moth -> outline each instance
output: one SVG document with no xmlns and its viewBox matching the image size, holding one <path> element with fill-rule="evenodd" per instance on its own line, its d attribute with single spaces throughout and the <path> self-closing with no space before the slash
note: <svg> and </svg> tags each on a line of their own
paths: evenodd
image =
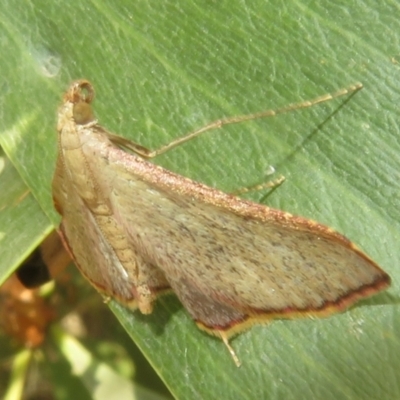
<svg viewBox="0 0 400 400">
<path fill-rule="evenodd" d="M 345 310 L 359 300 L 379 292 L 390 285 L 390 277 L 372 260 L 342 235 L 319 223 L 237 197 L 196 182 L 155 165 L 147 160 L 199 135 L 205 131 L 225 125 L 251 119 L 265 117 L 316 104 L 361 88 L 359 85 L 309 101 L 266 112 L 216 121 L 155 151 L 112 134 L 98 124 L 90 107 L 94 97 L 94 87 L 87 80 L 78 80 L 70 84 L 58 113 L 58 157 L 52 185 L 54 204 L 62 219 L 59 233 L 81 272 L 100 293 L 144 314 L 151 314 L 156 297 L 172 289 L 199 328 L 222 339 L 238 365 L 239 361 L 229 343 L 229 339 L 255 323 L 262 323 L 274 318 L 293 318 L 303 316 L 325 316 Z"/>
</svg>

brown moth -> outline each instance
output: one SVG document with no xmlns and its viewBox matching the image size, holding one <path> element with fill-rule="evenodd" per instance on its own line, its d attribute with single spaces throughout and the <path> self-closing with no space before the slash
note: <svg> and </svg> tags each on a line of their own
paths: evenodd
<svg viewBox="0 0 400 400">
<path fill-rule="evenodd" d="M 154 152 L 110 133 L 100 126 L 93 115 L 90 104 L 94 97 L 94 89 L 87 80 L 79 80 L 70 85 L 58 114 L 59 151 L 53 182 L 54 205 L 62 217 L 60 229 L 62 238 L 82 273 L 99 292 L 145 314 L 152 313 L 154 300 L 163 292 L 172 289 L 200 328 L 223 339 L 238 365 L 238 360 L 228 342 L 229 338 L 256 323 L 262 323 L 274 318 L 293 318 L 303 316 L 325 316 L 342 311 L 361 299 L 376 293 L 390 286 L 390 277 L 344 236 L 321 224 L 236 197 L 198 183 L 157 166 L 144 159 L 153 157 L 208 130 L 228 124 L 269 116 L 319 103 L 361 89 L 360 85 L 281 109 L 216 121 Z M 134 154 L 124 151 L 121 146 L 130 149 Z"/>
</svg>

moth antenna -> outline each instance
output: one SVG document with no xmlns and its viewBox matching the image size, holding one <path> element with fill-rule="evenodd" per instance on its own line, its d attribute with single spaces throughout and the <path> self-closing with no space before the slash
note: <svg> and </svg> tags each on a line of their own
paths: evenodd
<svg viewBox="0 0 400 400">
<path fill-rule="evenodd" d="M 175 147 L 192 139 L 200 135 L 205 132 L 223 127 L 223 126 L 245 122 L 246 121 L 275 116 L 293 111 L 310 107 L 348 94 L 353 95 L 364 87 L 361 83 L 357 83 L 348 87 L 341 89 L 334 93 L 328 93 L 310 100 L 305 100 L 275 109 L 271 109 L 255 113 L 223 118 L 212 122 L 192 132 L 174 140 L 171 142 L 155 150 L 151 150 L 147 149 L 142 146 L 138 146 L 134 151 L 141 156 L 149 159 L 164 153 Z"/>
</svg>

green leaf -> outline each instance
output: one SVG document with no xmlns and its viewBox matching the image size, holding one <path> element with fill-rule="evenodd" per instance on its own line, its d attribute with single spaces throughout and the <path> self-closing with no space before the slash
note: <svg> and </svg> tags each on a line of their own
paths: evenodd
<svg viewBox="0 0 400 400">
<path fill-rule="evenodd" d="M 16 170 L 2 150 L 0 150 L 0 193 L 2 193 L 0 201 L 0 244 L 1 248 L 0 273 L 0 284 L 4 282 L 14 269 L 22 263 L 39 244 L 49 232 L 50 227 L 48 219 L 45 215 Z"/>
<path fill-rule="evenodd" d="M 361 247 L 391 275 L 394 283 L 390 290 L 341 315 L 324 320 L 277 321 L 267 326 L 256 326 L 231 341 L 243 365 L 237 370 L 222 342 L 198 330 L 178 301 L 172 296 L 161 298 L 152 316 L 143 316 L 112 305 L 114 311 L 176 398 L 286 398 L 356 399 L 399 398 L 399 309 L 394 299 L 398 296 L 400 221 L 398 202 L 400 190 L 400 142 L 398 138 L 399 49 L 400 31 L 396 4 L 385 2 L 269 2 L 262 0 L 244 3 L 238 0 L 207 1 L 61 2 L 40 0 L 32 3 L 4 1 L 1 8 L 2 42 L 0 143 L 48 218 L 55 224 L 60 220 L 51 205 L 51 180 L 57 153 L 56 110 L 64 90 L 73 79 L 88 78 L 97 89 L 96 112 L 102 126 L 153 149 L 217 118 L 265 110 L 330 92 L 360 81 L 365 88 L 346 102 L 342 99 L 290 114 L 229 127 L 209 133 L 158 158 L 154 162 L 183 175 L 227 191 L 265 181 L 270 165 L 287 181 L 267 198 L 261 192 L 250 195 L 253 200 L 317 220 L 342 232 Z M 44 231 L 32 232 L 37 216 L 27 213 L 31 220 L 25 226 L 33 244 Z M 17 248 L 25 254 L 28 244 Z"/>
</svg>

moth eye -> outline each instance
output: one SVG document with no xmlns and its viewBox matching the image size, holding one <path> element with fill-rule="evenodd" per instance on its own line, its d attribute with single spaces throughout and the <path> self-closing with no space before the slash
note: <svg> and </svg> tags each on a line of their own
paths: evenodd
<svg viewBox="0 0 400 400">
<path fill-rule="evenodd" d="M 91 106 L 87 103 L 82 101 L 75 104 L 74 103 L 73 112 L 73 117 L 76 123 L 80 125 L 83 125 L 88 123 L 94 120 L 95 119 L 92 110 Z"/>
</svg>

